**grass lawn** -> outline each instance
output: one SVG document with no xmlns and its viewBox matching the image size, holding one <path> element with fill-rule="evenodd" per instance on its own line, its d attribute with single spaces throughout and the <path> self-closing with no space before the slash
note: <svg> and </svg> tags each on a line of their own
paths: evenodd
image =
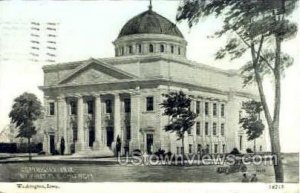
<svg viewBox="0 0 300 193">
<path fill-rule="evenodd" d="M 92 164 L 75 164 L 23 163 L 9 163 L 0 165 L 0 181 L 3 182 L 28 181 L 47 181 L 58 182 L 62 181 L 67 182 L 136 182 L 241 182 L 242 172 L 227 174 L 220 174 L 216 172 L 217 166 L 152 166 L 128 166 Z M 283 162 L 284 164 L 285 182 L 295 183 L 299 182 L 299 154 L 285 154 Z M 259 166 L 249 165 L 247 173 L 250 175 L 256 172 L 259 182 L 274 182 L 274 172 L 272 166 Z"/>
</svg>

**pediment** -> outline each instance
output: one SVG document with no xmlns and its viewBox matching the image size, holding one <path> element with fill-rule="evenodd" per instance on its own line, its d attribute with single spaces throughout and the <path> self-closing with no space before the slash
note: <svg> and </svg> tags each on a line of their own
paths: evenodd
<svg viewBox="0 0 300 193">
<path fill-rule="evenodd" d="M 94 84 L 99 83 L 112 82 L 124 79 L 131 79 L 135 78 L 135 76 L 116 68 L 115 67 L 111 65 L 98 60 L 92 59 L 91 59 L 82 65 L 77 68 L 65 78 L 58 83 L 61 84 L 77 84 L 75 85 L 82 84 Z"/>
</svg>

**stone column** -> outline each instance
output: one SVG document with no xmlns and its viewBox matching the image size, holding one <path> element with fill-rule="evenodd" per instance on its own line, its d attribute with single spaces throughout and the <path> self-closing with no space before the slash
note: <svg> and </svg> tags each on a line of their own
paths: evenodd
<svg viewBox="0 0 300 193">
<path fill-rule="evenodd" d="M 116 152 L 116 146 L 117 138 L 119 135 L 120 139 L 122 138 L 121 133 L 121 105 L 120 98 L 119 94 L 115 94 L 114 97 L 114 107 L 113 111 L 114 125 L 114 140 L 112 144 L 112 149 L 115 154 Z"/>
<path fill-rule="evenodd" d="M 130 149 L 130 153 L 135 149 L 140 149 L 140 95 L 138 94 L 132 94 L 131 97 L 131 113 L 130 117 L 131 133 Z"/>
<path fill-rule="evenodd" d="M 101 100 L 100 95 L 96 95 L 94 99 L 95 101 L 95 141 L 93 145 L 93 148 L 98 151 L 103 144 L 102 137 L 102 133 L 101 116 L 101 110 L 102 112 L 101 105 Z"/>
<path fill-rule="evenodd" d="M 43 141 L 43 150 L 46 154 L 50 154 L 49 142 L 48 138 L 49 138 L 48 132 L 44 132 Z"/>
<path fill-rule="evenodd" d="M 77 101 L 77 124 L 78 134 L 76 146 L 75 150 L 76 152 L 84 150 L 85 145 L 84 138 L 84 125 L 83 106 L 83 100 L 82 96 L 78 96 Z"/>
<path fill-rule="evenodd" d="M 114 97 L 114 112 L 113 110 L 114 116 L 114 140 L 116 141 L 118 134 L 121 139 L 121 105 L 120 98 L 119 94 L 115 94 Z"/>
<path fill-rule="evenodd" d="M 59 145 L 61 143 L 61 139 L 63 136 L 65 143 L 65 148 L 64 152 L 65 154 L 69 154 L 70 153 L 70 149 L 68 141 L 67 126 L 67 107 L 66 98 L 64 97 L 58 97 L 57 100 L 57 114 L 58 120 L 59 136 L 58 142 L 59 140 Z M 59 146 L 59 149 L 58 149 L 60 153 L 60 145 Z"/>
</svg>

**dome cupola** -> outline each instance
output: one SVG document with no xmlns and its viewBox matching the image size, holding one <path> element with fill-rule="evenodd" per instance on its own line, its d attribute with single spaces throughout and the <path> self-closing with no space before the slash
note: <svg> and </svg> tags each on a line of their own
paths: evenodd
<svg viewBox="0 0 300 193">
<path fill-rule="evenodd" d="M 136 34 L 162 34 L 180 37 L 180 38 L 184 38 L 182 34 L 175 24 L 169 21 L 169 20 L 153 11 L 150 9 L 136 16 L 130 20 L 124 25 L 119 34 L 118 38 L 125 36 Z"/>
<path fill-rule="evenodd" d="M 175 24 L 170 21 L 152 10 L 152 6 L 150 6 L 148 10 L 134 17 L 127 22 L 123 27 L 120 32 L 116 41 L 114 42 L 115 46 L 115 55 L 118 56 L 138 55 L 159 54 L 170 54 L 185 57 L 186 47 L 187 44 L 182 34 Z"/>
</svg>

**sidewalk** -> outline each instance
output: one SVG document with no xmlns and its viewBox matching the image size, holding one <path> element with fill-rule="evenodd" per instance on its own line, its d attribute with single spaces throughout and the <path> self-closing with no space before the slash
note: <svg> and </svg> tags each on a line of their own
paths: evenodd
<svg viewBox="0 0 300 193">
<path fill-rule="evenodd" d="M 48 155 L 50 156 L 40 155 L 41 156 L 34 155 L 32 158 L 31 162 L 34 163 L 79 163 L 83 164 L 96 163 L 105 165 L 118 164 L 117 158 L 115 157 L 98 158 L 94 157 L 81 157 L 69 155 L 63 155 L 65 156 L 59 155 L 54 156 Z M 13 163 L 24 163 L 29 162 L 28 153 L 27 156 L 16 156 L 9 158 L 0 160 L 0 164 Z"/>
</svg>

